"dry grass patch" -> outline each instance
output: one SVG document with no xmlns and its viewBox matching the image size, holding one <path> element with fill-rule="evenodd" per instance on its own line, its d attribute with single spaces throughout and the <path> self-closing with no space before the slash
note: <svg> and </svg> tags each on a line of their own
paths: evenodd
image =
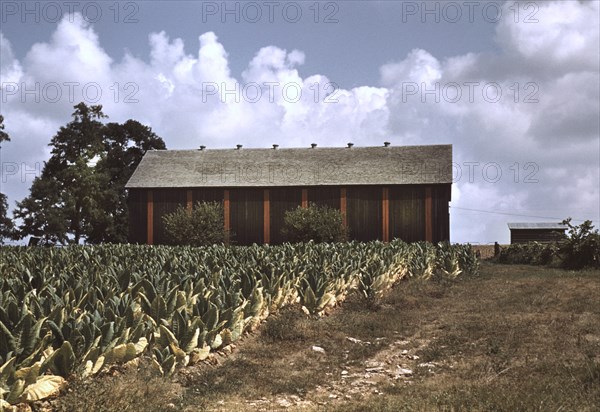
<svg viewBox="0 0 600 412">
<path fill-rule="evenodd" d="M 92 380 L 71 381 L 64 396 L 52 402 L 49 409 L 58 411 L 71 412 L 85 412 L 89 411 L 100 412 L 106 412 L 121 411 L 125 412 L 150 411 L 172 411 L 177 410 L 176 404 L 180 404 L 184 389 L 176 382 L 159 376 L 152 370 L 148 359 L 141 358 L 137 366 L 123 367 L 101 375 Z M 45 403 L 40 406 L 49 406 Z"/>
</svg>

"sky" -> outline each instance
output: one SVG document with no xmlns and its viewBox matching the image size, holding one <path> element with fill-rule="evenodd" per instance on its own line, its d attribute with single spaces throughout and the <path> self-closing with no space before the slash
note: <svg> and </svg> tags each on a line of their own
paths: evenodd
<svg viewBox="0 0 600 412">
<path fill-rule="evenodd" d="M 218 148 L 249 147 L 279 147 L 345 146 L 348 141 L 360 146 L 440 144 L 453 144 L 453 180 L 450 213 L 452 242 L 509 243 L 508 222 L 556 222 L 571 216 L 576 224 L 587 218 L 600 223 L 600 1 L 316 1 L 163 1 L 30 2 L 0 1 L 0 110 L 12 141 L 2 146 L 0 190 L 8 196 L 10 208 L 27 195 L 31 183 L 49 157 L 48 143 L 60 127 L 70 122 L 75 103 L 101 104 L 110 121 L 139 120 L 164 139 L 168 149 Z"/>
</svg>

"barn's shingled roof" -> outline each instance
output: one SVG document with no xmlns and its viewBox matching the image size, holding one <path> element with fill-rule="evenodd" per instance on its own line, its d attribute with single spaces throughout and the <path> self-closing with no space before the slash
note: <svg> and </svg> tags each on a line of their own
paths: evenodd
<svg viewBox="0 0 600 412">
<path fill-rule="evenodd" d="M 452 145 L 428 145 L 424 146 L 404 146 L 333 148 L 230 149 L 168 150 L 148 151 L 127 183 L 126 188 L 226 187 L 312 186 L 345 185 L 452 184 Z"/>
</svg>

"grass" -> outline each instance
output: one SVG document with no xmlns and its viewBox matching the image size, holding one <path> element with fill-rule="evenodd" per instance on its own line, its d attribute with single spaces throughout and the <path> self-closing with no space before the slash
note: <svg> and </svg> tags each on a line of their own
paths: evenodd
<svg viewBox="0 0 600 412">
<path fill-rule="evenodd" d="M 116 370 L 92 380 L 75 381 L 71 382 L 66 394 L 51 405 L 49 409 L 67 412 L 83 412 L 87 411 L 102 412 L 119 411 L 128 412 L 148 410 L 157 411 L 176 411 L 175 403 L 181 398 L 183 389 L 181 385 L 159 376 L 151 370 L 149 362 L 141 360 L 135 368 L 124 368 L 120 371 Z M 44 410 L 48 409 L 48 403 L 44 402 L 39 409 Z"/>
<path fill-rule="evenodd" d="M 116 377 L 107 376 L 86 384 L 71 385 L 71 392 L 52 403 L 54 409 L 77 410 L 77 405 L 86 405 L 88 410 L 249 410 L 390 411 L 439 411 L 599 410 L 600 393 L 600 273 L 593 271 L 574 272 L 539 267 L 483 263 L 481 275 L 450 282 L 410 280 L 401 282 L 373 309 L 368 309 L 360 298 L 352 297 L 329 316 L 319 319 L 309 318 L 294 306 L 270 317 L 255 334 L 244 338 L 232 354 L 217 356 L 211 361 L 180 371 L 175 378 L 164 380 L 141 371 L 124 372 Z M 412 375 L 398 377 L 389 374 L 399 366 L 413 370 Z M 372 365 L 378 366 L 384 373 L 367 371 Z M 325 354 L 311 350 L 312 345 L 323 347 Z M 118 399 L 114 407 L 108 400 Z"/>
</svg>

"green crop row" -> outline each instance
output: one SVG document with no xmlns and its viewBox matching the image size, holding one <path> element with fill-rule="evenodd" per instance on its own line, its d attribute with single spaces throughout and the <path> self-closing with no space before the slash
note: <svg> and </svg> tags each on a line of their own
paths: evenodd
<svg viewBox="0 0 600 412">
<path fill-rule="evenodd" d="M 198 248 L 121 245 L 77 246 L 63 248 L 7 247 L 1 249 L 0 273 L 0 406 L 41 399 L 58 390 L 70 375 L 92 376 L 111 364 L 127 362 L 147 352 L 152 358 L 154 367 L 166 376 L 177 368 L 205 359 L 211 350 L 219 349 L 237 340 L 244 332 L 251 331 L 272 312 L 287 304 L 299 302 L 306 313 L 319 315 L 344 300 L 353 290 L 372 300 L 405 276 L 431 277 L 436 276 L 454 277 L 463 272 L 477 272 L 478 264 L 469 246 L 395 242 L 317 244 L 311 243 L 275 246 L 230 247 L 221 245 Z"/>
</svg>

